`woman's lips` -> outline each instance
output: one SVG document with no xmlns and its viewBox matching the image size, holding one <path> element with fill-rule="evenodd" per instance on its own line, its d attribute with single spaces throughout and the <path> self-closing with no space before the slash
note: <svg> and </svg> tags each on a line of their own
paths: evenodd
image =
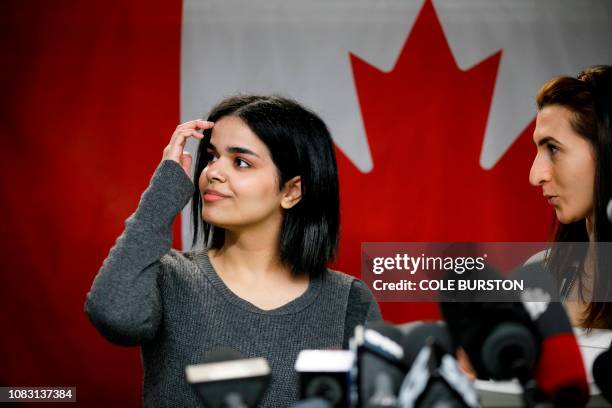
<svg viewBox="0 0 612 408">
<path fill-rule="evenodd" d="M 557 196 L 547 195 L 545 196 L 549 204 L 553 205 L 557 205 L 559 200 L 559 197 Z"/>
<path fill-rule="evenodd" d="M 219 201 L 225 198 L 227 198 L 227 196 L 215 191 L 205 191 L 203 195 L 203 198 L 205 202 L 214 202 Z"/>
</svg>

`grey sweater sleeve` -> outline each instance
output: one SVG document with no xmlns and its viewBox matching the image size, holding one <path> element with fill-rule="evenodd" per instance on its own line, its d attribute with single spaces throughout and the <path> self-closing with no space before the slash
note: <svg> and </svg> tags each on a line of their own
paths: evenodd
<svg viewBox="0 0 612 408">
<path fill-rule="evenodd" d="M 121 345 L 133 345 L 148 341 L 154 337 L 161 320 L 161 301 L 156 279 L 160 269 L 160 258 L 169 252 L 172 244 L 172 224 L 176 216 L 187 203 L 194 191 L 194 185 L 177 162 L 166 160 L 160 163 L 151 180 L 150 184 L 141 197 L 137 210 L 125 222 L 125 229 L 114 245 L 95 278 L 90 291 L 86 297 L 85 310 L 93 324 L 108 340 Z"/>
</svg>

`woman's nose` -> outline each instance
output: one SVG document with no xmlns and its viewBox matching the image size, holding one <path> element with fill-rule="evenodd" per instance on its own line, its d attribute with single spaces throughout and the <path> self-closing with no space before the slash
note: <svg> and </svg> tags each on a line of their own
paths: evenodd
<svg viewBox="0 0 612 408">
<path fill-rule="evenodd" d="M 539 186 L 551 180 L 552 171 L 549 164 L 546 159 L 539 154 L 537 154 L 532 164 L 529 176 L 529 181 L 531 185 L 535 186 Z"/>
<path fill-rule="evenodd" d="M 209 183 L 214 181 L 221 182 L 225 182 L 227 179 L 227 175 L 224 169 L 220 159 L 209 162 L 207 166 L 205 167 L 204 172 Z"/>
</svg>

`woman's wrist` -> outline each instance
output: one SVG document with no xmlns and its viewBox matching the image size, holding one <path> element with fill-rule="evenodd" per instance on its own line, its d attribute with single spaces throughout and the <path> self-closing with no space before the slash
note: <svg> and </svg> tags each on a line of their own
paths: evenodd
<svg viewBox="0 0 612 408">
<path fill-rule="evenodd" d="M 171 224 L 176 216 L 185 206 L 194 193 L 194 186 L 191 180 L 184 171 L 180 164 L 172 160 L 163 160 L 155 171 L 148 187 L 143 194 L 136 212 L 135 218 L 151 223 L 165 225 Z"/>
</svg>

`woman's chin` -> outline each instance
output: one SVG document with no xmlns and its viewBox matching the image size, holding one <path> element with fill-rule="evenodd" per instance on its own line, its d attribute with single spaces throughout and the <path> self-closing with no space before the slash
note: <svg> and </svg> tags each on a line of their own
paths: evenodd
<svg viewBox="0 0 612 408">
<path fill-rule="evenodd" d="M 219 216 L 218 212 L 217 212 L 210 208 L 207 208 L 203 209 L 201 214 L 202 220 L 208 224 L 215 226 L 220 226 L 223 217 Z"/>
<path fill-rule="evenodd" d="M 203 216 L 203 221 L 207 224 L 212 226 L 216 228 L 224 228 L 222 223 L 218 222 L 218 220 L 209 218 L 204 218 Z"/>
<path fill-rule="evenodd" d="M 231 230 L 233 226 L 233 223 L 227 220 L 225 220 L 220 217 L 216 217 L 209 215 L 202 215 L 202 220 L 206 223 L 216 228 L 219 228 L 227 230 Z"/>
<path fill-rule="evenodd" d="M 203 214 L 202 219 L 205 223 L 215 227 L 222 228 L 222 224 L 218 218 L 217 220 L 217 217 L 206 216 L 204 215 Z"/>
<path fill-rule="evenodd" d="M 581 217 L 574 215 L 565 213 L 559 209 L 556 209 L 556 215 L 559 222 L 563 224 L 570 224 L 584 219 L 586 217 Z"/>
</svg>

